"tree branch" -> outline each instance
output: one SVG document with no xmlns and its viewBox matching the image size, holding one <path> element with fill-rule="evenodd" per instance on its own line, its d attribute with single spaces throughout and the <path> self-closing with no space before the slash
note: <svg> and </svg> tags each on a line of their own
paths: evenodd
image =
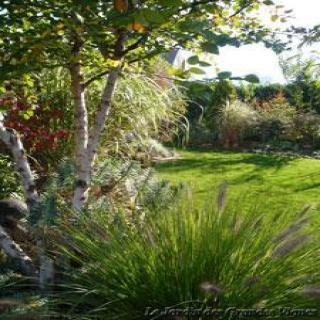
<svg viewBox="0 0 320 320">
<path fill-rule="evenodd" d="M 230 19 L 236 16 L 246 9 L 252 5 L 256 2 L 256 0 L 252 0 L 254 1 L 251 1 L 247 3 L 234 12 L 233 14 L 228 17 L 228 19 Z"/>
<path fill-rule="evenodd" d="M 145 55 L 141 57 L 136 58 L 129 61 L 128 62 L 129 65 L 140 61 L 146 59 L 150 58 L 160 53 L 159 50 L 152 50 L 152 51 Z"/>
<path fill-rule="evenodd" d="M 110 69 L 107 70 L 102 72 L 98 74 L 97 74 L 86 81 L 82 84 L 82 88 L 85 89 L 93 82 L 110 73 Z"/>
<path fill-rule="evenodd" d="M 131 51 L 137 49 L 141 43 L 143 43 L 148 38 L 149 34 L 145 34 L 139 38 L 136 42 L 129 46 L 124 50 L 121 52 L 121 56 L 123 56 L 130 52 Z"/>
<path fill-rule="evenodd" d="M 132 51 L 138 48 L 141 43 L 146 40 L 149 35 L 147 34 L 145 34 L 139 38 L 136 42 L 129 46 L 125 49 L 123 49 L 123 45 L 119 46 L 119 44 L 115 46 L 117 47 L 116 50 L 119 50 L 117 54 L 115 55 L 119 58 L 124 56 L 131 51 Z M 85 89 L 93 82 L 110 73 L 110 69 L 107 70 L 102 72 L 92 77 L 83 83 L 82 88 Z M 119 37 L 118 42 L 119 40 L 119 39 L 123 42 L 124 39 L 120 39 Z"/>
<path fill-rule="evenodd" d="M 124 55 L 124 44 L 127 38 L 127 32 L 126 30 L 122 30 L 120 31 L 119 31 L 117 40 L 114 47 L 114 53 L 115 59 L 116 59 L 120 60 Z"/>
</svg>

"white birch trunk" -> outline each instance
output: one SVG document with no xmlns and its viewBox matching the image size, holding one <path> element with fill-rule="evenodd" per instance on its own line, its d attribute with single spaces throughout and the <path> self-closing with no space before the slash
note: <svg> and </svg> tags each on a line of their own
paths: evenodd
<svg viewBox="0 0 320 320">
<path fill-rule="evenodd" d="M 72 88 L 74 93 L 75 115 L 75 132 L 76 154 L 76 181 L 73 202 L 73 206 L 76 210 L 80 210 L 87 201 L 91 180 L 91 174 L 94 160 L 100 140 L 101 134 L 104 127 L 107 116 L 109 112 L 114 91 L 119 72 L 121 68 L 121 64 L 116 68 L 112 69 L 109 74 L 107 82 L 103 92 L 101 106 L 96 115 L 93 127 L 90 131 L 90 135 L 88 139 L 88 117 L 85 102 L 83 78 L 81 72 L 81 51 L 83 43 L 79 35 L 75 35 L 75 41 L 73 49 L 73 61 L 77 61 L 71 65 Z M 121 31 L 115 44 L 114 50 L 114 54 L 120 63 L 122 58 L 124 47 L 124 43 L 127 36 L 126 31 Z"/>
<path fill-rule="evenodd" d="M 19 245 L 14 242 L 2 226 L 0 226 L 0 246 L 7 255 L 18 262 L 20 270 L 25 274 L 31 276 L 36 274 L 36 270 L 30 257 L 26 255 Z"/>
<path fill-rule="evenodd" d="M 110 111 L 112 100 L 113 94 L 115 90 L 118 77 L 120 69 L 116 68 L 111 71 L 108 77 L 102 96 L 101 106 L 96 115 L 94 127 L 91 130 L 88 145 L 88 162 L 92 168 L 94 162 L 103 129 L 105 125 L 106 119 Z"/>
<path fill-rule="evenodd" d="M 33 207 L 37 203 L 39 199 L 35 184 L 34 177 L 32 172 L 22 143 L 18 133 L 14 130 L 9 128 L 5 128 L 2 122 L 0 120 L 0 138 L 6 145 L 11 152 L 13 157 L 17 172 L 20 176 L 22 183 L 23 189 L 29 209 Z"/>
<path fill-rule="evenodd" d="M 115 90 L 116 83 L 118 76 L 119 70 L 118 68 L 111 71 L 108 77 L 108 79 L 102 95 L 101 106 L 96 115 L 94 125 L 90 131 L 90 135 L 88 139 L 88 125 L 86 108 L 84 100 L 75 97 L 76 110 L 78 111 L 75 116 L 76 126 L 76 132 L 75 130 L 77 148 L 76 157 L 77 177 L 75 189 L 74 193 L 73 206 L 76 210 L 80 210 L 86 202 L 88 198 L 88 194 L 90 187 L 92 167 L 105 123 L 105 122 L 110 110 L 113 94 Z M 81 86 L 79 83 L 74 83 L 74 91 Z"/>
<path fill-rule="evenodd" d="M 76 63 L 71 67 L 72 85 L 74 100 L 74 105 L 75 111 L 74 115 L 75 135 L 75 154 L 76 176 L 76 180 L 73 201 L 73 207 L 77 210 L 81 209 L 87 200 L 90 181 L 91 168 L 88 162 L 87 150 L 88 142 L 88 116 L 85 101 L 85 96 L 82 81 L 81 67 L 80 63 Z M 79 60 L 79 50 L 75 55 Z"/>
<path fill-rule="evenodd" d="M 39 201 L 39 196 L 37 192 L 33 174 L 30 167 L 23 145 L 18 133 L 14 130 L 9 128 L 5 128 L 2 122 L 0 120 L 0 138 L 6 145 L 11 152 L 13 157 L 17 172 L 19 173 L 21 179 L 24 192 L 29 210 L 33 208 Z M 35 269 L 32 263 L 32 261 L 1 227 L 0 230 L 0 245 L 9 257 L 20 260 L 18 261 L 23 271 L 29 273 L 35 273 Z M 39 258 L 40 262 L 39 279 L 39 285 L 42 289 L 48 284 L 42 279 L 53 279 L 54 273 L 53 262 L 51 265 L 47 262 L 52 260 L 46 256 L 46 249 L 40 241 L 38 244 L 38 249 L 40 254 Z"/>
<path fill-rule="evenodd" d="M 18 133 L 14 129 L 5 128 L 1 118 L 0 123 L 0 138 L 8 148 L 12 154 L 16 168 L 21 180 L 27 204 L 29 209 L 33 207 L 38 201 L 38 195 L 36 188 L 33 174 L 26 156 L 26 153 Z M 22 272 L 29 275 L 35 274 L 35 268 L 30 257 L 27 256 L 19 246 L 19 245 L 14 242 L 2 226 L 0 226 L 0 246 L 8 256 L 18 262 Z M 11 97 L 15 104 L 16 103 L 15 99 Z"/>
</svg>

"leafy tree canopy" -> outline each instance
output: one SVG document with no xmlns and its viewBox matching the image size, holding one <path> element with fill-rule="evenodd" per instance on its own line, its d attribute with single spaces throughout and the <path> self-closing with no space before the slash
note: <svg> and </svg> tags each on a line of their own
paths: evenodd
<svg viewBox="0 0 320 320">
<path fill-rule="evenodd" d="M 22 74 L 60 66 L 67 67 L 71 64 L 80 62 L 85 69 L 89 82 L 94 79 L 103 71 L 118 64 L 129 65 L 135 62 L 146 61 L 159 54 L 181 47 L 218 54 L 220 47 L 228 45 L 239 46 L 244 43 L 260 41 L 267 35 L 267 31 L 254 14 L 262 5 L 273 5 L 273 1 L 265 0 L 183 0 L 116 0 L 112 1 L 86 0 L 4 0 L 0 6 L 0 80 L 19 78 Z M 81 56 L 74 57 L 74 50 L 81 48 Z"/>
</svg>

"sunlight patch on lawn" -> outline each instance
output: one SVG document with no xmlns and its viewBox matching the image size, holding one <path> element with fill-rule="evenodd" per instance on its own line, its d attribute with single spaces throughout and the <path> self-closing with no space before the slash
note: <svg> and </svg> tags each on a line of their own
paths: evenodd
<svg viewBox="0 0 320 320">
<path fill-rule="evenodd" d="M 180 159 L 159 164 L 156 169 L 160 177 L 175 183 L 185 183 L 190 187 L 195 195 L 196 201 L 202 202 L 207 200 L 216 190 L 221 183 L 226 180 L 229 187 L 229 197 L 234 198 L 240 198 L 244 197 L 252 204 L 267 199 L 268 203 L 276 209 L 282 209 L 289 208 L 300 209 L 306 204 L 311 204 L 315 206 L 319 205 L 320 181 L 320 161 L 311 159 L 302 159 L 250 153 L 241 153 L 221 151 L 191 151 L 180 151 L 181 159 Z"/>
</svg>

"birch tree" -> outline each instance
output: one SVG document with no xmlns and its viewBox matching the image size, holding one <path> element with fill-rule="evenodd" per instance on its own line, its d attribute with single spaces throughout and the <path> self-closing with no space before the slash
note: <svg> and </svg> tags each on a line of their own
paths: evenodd
<svg viewBox="0 0 320 320">
<path fill-rule="evenodd" d="M 92 169 L 99 145 L 101 135 L 112 104 L 112 98 L 118 78 L 124 68 L 135 63 L 146 63 L 153 57 L 176 48 L 188 48 L 218 54 L 220 47 L 228 44 L 238 46 L 242 43 L 248 43 L 262 39 L 266 32 L 265 28 L 251 12 L 263 5 L 272 5 L 272 1 L 252 0 L 221 1 L 197 0 L 149 0 L 143 1 L 131 0 L 97 1 L 99 0 L 79 1 L 26 0 L 22 3 L 18 1 L 4 1 L 0 12 L 1 22 L 1 65 L 0 70 L 2 80 L 18 78 L 23 74 L 61 66 L 68 69 L 71 75 L 74 101 L 74 124 L 76 179 L 73 202 L 74 209 L 80 210 L 87 202 L 90 185 Z M 105 87 L 102 93 L 101 104 L 96 113 L 95 121 L 89 129 L 88 112 L 85 101 L 85 93 L 91 83 L 107 75 Z M 192 70 L 198 72 L 196 66 Z"/>
<path fill-rule="evenodd" d="M 219 53 L 219 48 L 228 45 L 236 46 L 263 40 L 268 32 L 253 13 L 262 6 L 274 4 L 269 0 L 184 0 L 115 0 L 111 1 L 93 0 L 26 0 L 22 2 L 18 0 L 4 0 L 0 6 L 0 82 L 18 80 L 25 74 L 33 74 L 61 66 L 70 72 L 74 109 L 74 160 L 76 168 L 76 175 L 73 200 L 73 208 L 80 211 L 88 200 L 93 166 L 98 153 L 101 136 L 112 106 L 112 99 L 119 77 L 125 76 L 125 70 L 138 66 L 142 69 L 156 56 L 165 54 L 175 49 L 186 48 L 198 52 Z M 6 144 L 11 152 L 21 179 L 26 198 L 30 206 L 38 201 L 38 195 L 31 170 L 20 139 L 17 133 L 9 130 L 0 121 L 0 137 Z M 89 126 L 88 113 L 85 96 L 92 83 L 105 78 L 104 88 L 101 94 L 101 102 L 97 109 L 93 123 Z M 192 59 L 194 65 L 188 71 L 199 73 L 200 59 Z"/>
</svg>

